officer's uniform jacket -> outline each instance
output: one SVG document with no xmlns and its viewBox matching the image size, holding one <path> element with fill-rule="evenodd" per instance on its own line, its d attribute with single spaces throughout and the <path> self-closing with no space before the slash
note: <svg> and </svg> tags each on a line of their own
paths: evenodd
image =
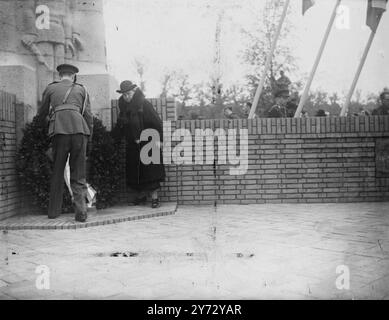
<svg viewBox="0 0 389 320">
<path fill-rule="evenodd" d="M 42 122 L 49 114 L 49 135 L 52 136 L 59 134 L 83 134 L 91 137 L 93 129 L 93 117 L 91 111 L 90 101 L 85 87 L 80 84 L 73 83 L 69 80 L 64 80 L 60 82 L 54 82 L 47 86 L 43 94 L 42 103 L 37 115 Z M 64 99 L 70 87 L 73 87 L 68 96 L 64 104 Z"/>
</svg>

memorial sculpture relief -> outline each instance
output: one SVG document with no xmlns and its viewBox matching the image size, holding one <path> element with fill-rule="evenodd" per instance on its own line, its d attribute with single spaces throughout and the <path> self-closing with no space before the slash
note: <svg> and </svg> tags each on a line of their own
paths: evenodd
<svg viewBox="0 0 389 320">
<path fill-rule="evenodd" d="M 55 67 L 65 62 L 71 61 L 77 54 L 77 52 L 83 49 L 83 44 L 79 33 L 73 27 L 73 16 L 75 8 L 75 0 L 62 0 L 40 1 L 30 0 L 25 10 L 23 19 L 24 25 L 24 34 L 21 40 L 24 46 L 36 57 L 38 64 L 37 70 L 39 82 L 39 93 L 43 92 L 41 88 L 54 79 L 55 73 Z"/>
<path fill-rule="evenodd" d="M 18 101 L 23 102 L 25 106 L 25 121 L 31 121 L 37 110 L 44 88 L 50 83 L 57 80 L 56 67 L 63 63 L 69 63 L 77 66 L 80 70 L 78 79 L 87 86 L 94 100 L 92 104 L 93 112 L 102 118 L 107 126 L 110 122 L 110 100 L 116 96 L 115 91 L 117 83 L 108 73 L 106 51 L 105 30 L 102 0 L 0 0 L 0 90 L 10 93 L 16 94 Z"/>
</svg>

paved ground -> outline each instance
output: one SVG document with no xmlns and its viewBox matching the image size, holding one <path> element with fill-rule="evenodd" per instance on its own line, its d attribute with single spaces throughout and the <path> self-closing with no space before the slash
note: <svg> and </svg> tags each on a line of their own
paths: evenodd
<svg viewBox="0 0 389 320">
<path fill-rule="evenodd" d="M 177 207 L 177 203 L 163 203 L 161 207 L 150 210 L 150 205 L 130 206 L 119 206 L 102 210 L 94 211 L 88 212 L 88 220 L 84 223 L 76 222 L 74 213 L 70 214 L 63 214 L 59 217 L 55 219 L 47 219 L 47 215 L 20 215 L 11 217 L 0 221 L 0 230 L 25 230 L 40 229 L 44 230 L 57 229 L 71 229 L 86 228 L 123 222 L 135 220 L 144 219 L 173 214 L 175 213 Z"/>
<path fill-rule="evenodd" d="M 0 299 L 81 299 L 85 298 L 122 299 L 348 299 L 389 299 L 389 203 L 356 203 L 352 204 L 278 205 L 219 206 L 216 210 L 211 206 L 180 207 L 175 215 L 74 230 L 39 230 L 1 231 Z M 49 267 L 50 290 L 38 290 L 36 268 L 42 265 Z"/>
</svg>

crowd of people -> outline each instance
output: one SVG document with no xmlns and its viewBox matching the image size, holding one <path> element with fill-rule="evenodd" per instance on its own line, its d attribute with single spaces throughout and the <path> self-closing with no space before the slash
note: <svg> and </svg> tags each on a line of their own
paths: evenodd
<svg viewBox="0 0 389 320">
<path fill-rule="evenodd" d="M 275 101 L 274 105 L 264 112 L 260 117 L 269 118 L 281 118 L 294 117 L 298 106 L 298 96 L 294 95 L 290 96 L 290 89 L 291 81 L 281 70 L 279 79 L 274 80 L 275 86 L 274 101 Z M 385 88 L 379 97 L 379 106 L 371 112 L 367 110 L 362 110 L 358 113 L 349 113 L 349 116 L 359 116 L 382 115 L 389 115 L 389 89 Z M 224 108 L 224 117 L 227 119 L 241 119 L 248 118 L 252 104 L 251 102 L 246 102 L 241 108 L 240 112 L 234 112 L 231 106 Z M 331 115 L 329 111 L 318 109 L 315 114 L 310 114 L 306 111 L 302 109 L 300 116 L 301 118 L 314 117 L 327 117 Z M 254 114 L 254 118 L 259 116 Z M 338 114 L 333 116 L 339 116 Z"/>
</svg>

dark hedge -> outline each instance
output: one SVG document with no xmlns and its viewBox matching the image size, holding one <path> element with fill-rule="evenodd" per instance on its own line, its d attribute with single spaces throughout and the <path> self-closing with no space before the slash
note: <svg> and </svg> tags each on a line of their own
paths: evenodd
<svg viewBox="0 0 389 320">
<path fill-rule="evenodd" d="M 53 166 L 52 161 L 47 157 L 46 153 L 50 145 L 50 140 L 47 135 L 47 126 L 39 123 L 36 116 L 32 122 L 26 125 L 21 145 L 17 153 L 17 165 L 18 173 L 21 183 L 26 191 L 30 193 L 33 197 L 34 204 L 40 208 L 46 214 L 49 200 L 50 179 Z M 118 197 L 120 177 L 119 152 L 120 148 L 117 142 L 115 143 L 110 134 L 99 119 L 94 118 L 94 128 L 92 140 L 92 147 L 89 156 L 88 163 L 89 173 L 86 181 L 97 191 L 97 197 L 96 208 L 100 209 L 112 206 L 117 202 Z M 65 185 L 64 192 L 63 213 L 73 212 L 73 209 L 69 193 Z"/>
</svg>

